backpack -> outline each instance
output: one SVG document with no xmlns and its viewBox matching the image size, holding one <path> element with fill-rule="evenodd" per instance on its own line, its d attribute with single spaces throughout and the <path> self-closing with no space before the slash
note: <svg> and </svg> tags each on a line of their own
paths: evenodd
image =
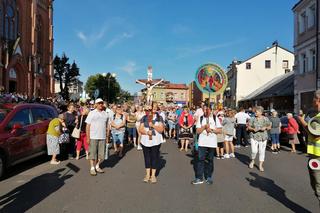
<svg viewBox="0 0 320 213">
<path fill-rule="evenodd" d="M 201 125 L 204 117 L 203 114 L 200 118 L 200 123 Z M 216 123 L 216 116 L 213 112 L 212 116 L 213 114 L 213 118 Z"/>
<path fill-rule="evenodd" d="M 113 117 L 113 120 L 115 120 L 116 116 L 116 112 Z M 120 119 L 123 120 L 123 115 L 122 113 Z"/>
</svg>

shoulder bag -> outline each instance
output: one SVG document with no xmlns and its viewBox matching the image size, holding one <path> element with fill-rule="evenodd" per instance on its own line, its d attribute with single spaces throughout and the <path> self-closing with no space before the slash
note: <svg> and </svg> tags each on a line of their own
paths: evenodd
<svg viewBox="0 0 320 213">
<path fill-rule="evenodd" d="M 80 137 L 81 128 L 82 124 L 83 116 L 81 116 L 81 120 L 80 123 L 79 128 L 74 127 L 76 128 L 74 128 L 72 134 L 70 135 L 74 138 L 79 139 Z"/>
</svg>

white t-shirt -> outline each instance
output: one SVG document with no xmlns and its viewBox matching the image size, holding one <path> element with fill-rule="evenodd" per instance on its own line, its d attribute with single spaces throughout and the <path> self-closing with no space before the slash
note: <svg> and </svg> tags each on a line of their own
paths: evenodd
<svg viewBox="0 0 320 213">
<path fill-rule="evenodd" d="M 90 128 L 90 139 L 100 139 L 98 140 L 106 139 L 106 129 L 107 121 L 109 116 L 107 112 L 103 111 L 99 111 L 96 109 L 90 112 L 89 113 L 85 122 L 91 125 Z"/>
<path fill-rule="evenodd" d="M 214 133 L 207 134 L 207 132 L 205 129 L 199 136 L 199 138 L 198 143 L 200 147 L 205 147 L 216 148 L 217 146 L 217 135 Z M 219 119 L 216 119 L 217 122 L 216 123 L 212 116 L 210 116 L 209 119 L 204 117 L 203 118 L 201 123 L 200 119 L 201 121 L 200 116 L 197 122 L 196 128 L 200 128 L 208 123 L 208 119 L 209 120 L 209 124 L 211 129 L 222 128 Z"/>
<path fill-rule="evenodd" d="M 249 121 L 251 117 L 246 113 L 244 112 L 239 112 L 235 115 L 236 121 L 236 123 L 239 124 L 246 124 L 247 122 L 248 119 Z"/>
<path fill-rule="evenodd" d="M 152 136 L 152 140 L 149 140 L 149 135 L 141 135 L 141 144 L 147 147 L 150 147 L 158 145 L 164 142 L 163 139 L 163 138 L 162 134 L 158 133 L 155 129 L 154 132 L 155 130 L 155 135 Z M 154 125 L 156 126 L 161 124 L 161 122 L 157 122 L 157 120 Z M 156 119 L 157 115 L 154 115 L 153 120 L 154 122 Z M 150 128 L 145 128 L 145 131 L 148 131 L 149 129 Z M 143 123 L 141 120 L 141 124 L 143 125 Z"/>
<path fill-rule="evenodd" d="M 200 117 L 204 115 L 203 109 L 202 108 L 198 108 L 195 113 L 194 116 L 194 118 L 198 120 Z"/>
</svg>

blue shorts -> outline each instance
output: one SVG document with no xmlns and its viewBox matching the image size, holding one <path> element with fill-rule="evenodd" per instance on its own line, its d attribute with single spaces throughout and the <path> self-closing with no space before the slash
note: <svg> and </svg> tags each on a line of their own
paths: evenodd
<svg viewBox="0 0 320 213">
<path fill-rule="evenodd" d="M 112 133 L 113 141 L 114 144 L 123 144 L 124 137 L 124 133 Z"/>
<path fill-rule="evenodd" d="M 175 122 L 169 120 L 168 122 L 170 131 L 171 129 L 175 129 L 176 124 L 175 123 Z"/>
<path fill-rule="evenodd" d="M 128 132 L 128 137 L 132 137 L 131 136 L 134 138 L 136 138 L 136 133 L 137 135 L 136 128 L 127 128 Z"/>
</svg>

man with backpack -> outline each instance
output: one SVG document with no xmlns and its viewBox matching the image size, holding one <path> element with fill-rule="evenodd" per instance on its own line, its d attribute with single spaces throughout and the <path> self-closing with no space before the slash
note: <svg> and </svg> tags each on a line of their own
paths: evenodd
<svg viewBox="0 0 320 213">
<path fill-rule="evenodd" d="M 196 185 L 204 183 L 204 177 L 207 184 L 210 185 L 213 183 L 212 175 L 213 175 L 214 166 L 213 162 L 214 156 L 214 152 L 217 146 L 217 134 L 222 133 L 222 126 L 217 118 L 216 120 L 214 115 L 209 108 L 206 108 L 204 115 L 200 117 L 197 121 L 196 130 L 199 135 L 198 144 L 198 160 L 195 167 L 196 173 L 196 178 L 190 183 Z"/>
</svg>

